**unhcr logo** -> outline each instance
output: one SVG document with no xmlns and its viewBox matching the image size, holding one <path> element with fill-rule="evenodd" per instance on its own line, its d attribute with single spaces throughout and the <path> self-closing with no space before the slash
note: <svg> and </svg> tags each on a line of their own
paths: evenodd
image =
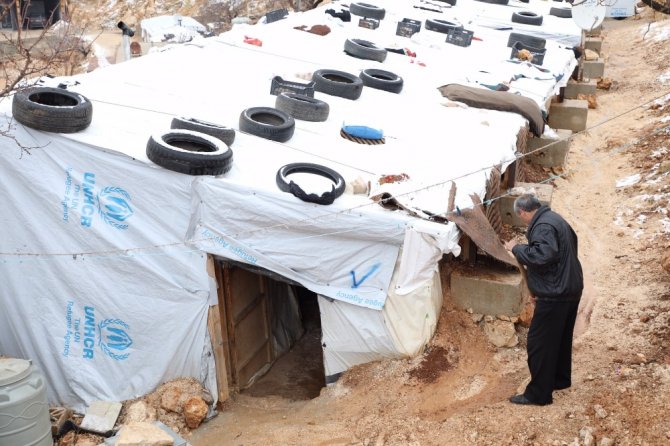
<svg viewBox="0 0 670 446">
<path fill-rule="evenodd" d="M 91 227 L 96 210 L 102 220 L 106 223 L 118 229 L 123 230 L 128 228 L 126 221 L 134 214 L 133 210 L 129 203 L 131 199 L 130 195 L 123 189 L 119 187 L 106 187 L 102 189 L 96 195 L 96 178 L 94 173 L 85 172 L 82 185 L 83 197 L 83 203 L 81 209 L 81 225 L 87 227 Z"/>
<path fill-rule="evenodd" d="M 122 360 L 127 359 L 130 353 L 122 353 L 131 346 L 133 342 L 126 330 L 129 330 L 129 326 L 123 321 L 119 319 L 106 319 L 99 324 L 99 345 L 102 351 L 115 360 Z"/>
<path fill-rule="evenodd" d="M 125 351 L 134 343 L 128 333 L 130 326 L 120 319 L 105 319 L 96 326 L 95 315 L 95 308 L 90 306 L 85 306 L 84 311 L 85 317 L 83 329 L 83 357 L 87 359 L 94 359 L 95 355 L 95 337 L 98 336 L 98 345 L 102 351 L 110 357 L 116 360 L 124 360 L 128 358 L 130 353 Z"/>
</svg>

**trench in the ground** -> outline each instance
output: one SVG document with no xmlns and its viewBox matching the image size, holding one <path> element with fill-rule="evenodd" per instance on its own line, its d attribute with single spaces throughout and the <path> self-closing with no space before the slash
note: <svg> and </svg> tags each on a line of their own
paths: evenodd
<svg viewBox="0 0 670 446">
<path fill-rule="evenodd" d="M 321 344 L 322 332 L 318 302 L 316 294 L 302 287 L 296 287 L 296 293 L 299 306 L 304 333 L 287 353 L 278 358 L 267 373 L 256 381 L 252 386 L 242 391 L 242 393 L 255 397 L 278 396 L 293 400 L 307 400 L 319 396 L 321 390 L 325 385 L 323 354 Z"/>
</svg>

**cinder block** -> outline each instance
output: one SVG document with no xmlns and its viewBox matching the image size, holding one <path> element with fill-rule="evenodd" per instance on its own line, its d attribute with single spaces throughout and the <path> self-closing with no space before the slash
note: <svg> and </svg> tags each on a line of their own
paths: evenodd
<svg viewBox="0 0 670 446">
<path fill-rule="evenodd" d="M 585 100 L 567 99 L 562 102 L 554 102 L 549 110 L 548 123 L 552 128 L 559 129 L 568 129 L 574 132 L 578 132 L 585 129 L 588 115 L 588 102 Z"/>
<path fill-rule="evenodd" d="M 593 50 L 599 53 L 601 52 L 602 45 L 603 41 L 602 37 L 586 37 L 585 39 L 584 48 Z"/>
<path fill-rule="evenodd" d="M 516 182 L 514 189 L 510 189 L 507 194 L 503 195 L 499 200 L 500 210 L 502 221 L 503 223 L 518 227 L 523 227 L 527 225 L 514 213 L 513 204 L 516 198 L 525 190 L 534 189 L 537 196 L 541 203 L 550 206 L 553 192 L 553 186 L 548 184 Z"/>
<path fill-rule="evenodd" d="M 559 135 L 556 137 L 533 137 L 528 139 L 527 148 L 531 153 L 528 158 L 532 164 L 539 165 L 545 167 L 563 167 L 569 150 L 570 142 L 569 138 L 572 134 L 572 130 L 563 129 L 559 129 L 555 132 Z M 545 146 L 545 150 L 538 150 Z"/>
<path fill-rule="evenodd" d="M 472 268 L 466 268 L 452 272 L 450 283 L 451 295 L 456 305 L 465 310 L 472 309 L 474 313 L 489 315 L 496 315 L 519 316 L 522 301 L 521 284 L 521 277 L 520 272 L 478 265 Z"/>
<path fill-rule="evenodd" d="M 598 78 L 603 77 L 604 73 L 604 61 L 601 57 L 597 60 L 591 61 L 582 61 L 582 77 L 591 79 L 592 78 Z"/>
<path fill-rule="evenodd" d="M 591 79 L 584 81 L 577 81 L 570 79 L 565 87 L 563 96 L 567 99 L 576 99 L 580 93 L 586 95 L 595 94 L 597 89 L 597 83 L 596 79 Z"/>
</svg>

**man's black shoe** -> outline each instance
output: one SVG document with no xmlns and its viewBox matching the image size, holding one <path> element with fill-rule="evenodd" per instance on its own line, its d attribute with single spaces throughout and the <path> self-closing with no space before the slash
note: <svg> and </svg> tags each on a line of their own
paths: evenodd
<svg viewBox="0 0 670 446">
<path fill-rule="evenodd" d="M 552 403 L 537 403 L 530 400 L 526 398 L 524 394 L 518 394 L 520 395 L 515 395 L 509 398 L 509 401 L 515 404 L 526 405 L 536 405 L 541 406 L 546 405 Z"/>
</svg>

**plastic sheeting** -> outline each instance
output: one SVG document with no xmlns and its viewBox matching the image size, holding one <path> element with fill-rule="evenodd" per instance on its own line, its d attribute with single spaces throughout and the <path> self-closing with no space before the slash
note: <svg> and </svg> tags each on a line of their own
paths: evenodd
<svg viewBox="0 0 670 446">
<path fill-rule="evenodd" d="M 420 284 L 411 294 L 401 295 L 394 292 L 398 269 L 394 275 L 386 304 L 381 312 L 355 306 L 319 296 L 319 305 L 321 316 L 323 336 L 322 341 L 326 379 L 327 384 L 334 382 L 341 373 L 356 365 L 382 359 L 412 356 L 419 353 L 432 336 L 436 328 L 442 302 L 442 289 L 436 265 L 429 279 Z"/>
<path fill-rule="evenodd" d="M 386 298 L 388 287 L 405 231 L 406 218 L 401 215 L 395 218 L 375 208 L 366 212 L 349 210 L 346 199 L 337 202 L 336 208 L 326 210 L 320 205 L 306 205 L 289 194 L 276 194 L 253 191 L 242 185 L 202 179 L 194 183 L 194 217 L 186 239 L 203 251 L 268 269 L 300 283 L 314 292 L 370 308 L 381 309 Z"/>
<path fill-rule="evenodd" d="M 2 285 L 0 292 L 0 351 L 7 355 L 32 359 L 46 375 L 49 400 L 83 411 L 87 403 L 99 399 L 131 399 L 151 391 L 162 382 L 181 376 L 191 376 L 212 383 L 208 376 L 214 368 L 206 327 L 209 291 L 204 254 L 174 243 L 182 239 L 189 220 L 190 178 L 173 174 L 157 175 L 143 163 L 74 143 L 60 136 L 25 130 L 18 125 L 14 135 L 25 146 L 34 147 L 23 153 L 13 142 L 3 145 L 0 166 L 0 187 L 4 196 L 0 224 L 3 229 L 0 247 Z M 215 380 L 210 390 L 216 396 Z"/>
<path fill-rule="evenodd" d="M 240 27 L 215 39 L 201 40 L 71 78 L 48 80 L 85 95 L 94 103 L 94 120 L 86 130 L 70 135 L 45 134 L 14 123 L 11 132 L 31 151 L 29 155 L 6 138 L 1 143 L 0 185 L 5 193 L 0 248 L 3 263 L 0 302 L 0 352 L 34 359 L 48 377 L 50 400 L 82 409 L 92 399 L 127 399 L 146 393 L 165 380 L 186 374 L 211 383 L 212 357 L 205 327 L 210 288 L 203 251 L 266 268 L 292 279 L 320 294 L 327 375 L 332 375 L 363 361 L 414 353 L 433 331 L 437 313 L 434 263 L 441 253 L 458 253 L 456 226 L 417 221 L 415 216 L 445 213 L 452 182 L 457 186 L 456 205 L 468 206 L 470 193 L 484 194 L 486 169 L 515 160 L 516 135 L 526 121 L 515 114 L 444 106 L 436 87 L 452 82 L 466 82 L 484 69 L 503 80 L 520 74 L 524 88 L 540 98 L 553 93 L 574 61 L 568 48 L 549 47 L 542 76 L 521 65 L 509 71 L 507 33 L 482 27 L 476 31 L 481 39 L 466 49 L 445 43 L 443 34 L 424 31 L 411 39 L 395 36 L 395 23 L 403 17 L 435 17 L 406 6 L 390 12 L 378 30 L 361 29 L 354 20 L 346 25 L 318 10 L 267 25 Z M 403 93 L 396 95 L 366 87 L 357 101 L 316 93 L 331 106 L 329 120 L 319 123 L 298 121 L 291 141 L 281 144 L 237 131 L 233 168 L 224 176 L 199 178 L 173 173 L 149 162 L 145 152 L 149 135 L 168 131 L 173 116 L 188 116 L 236 128 L 241 111 L 251 106 L 274 106 L 275 97 L 268 93 L 272 77 L 303 81 L 321 67 L 356 73 L 372 66 L 394 71 L 405 79 Z M 340 172 L 347 179 L 373 183 L 373 193 L 389 192 L 411 212 L 383 210 L 367 196 L 345 194 L 329 207 L 307 204 L 277 189 L 274 176 L 282 165 L 296 161 L 321 163 Z M 389 52 L 384 64 L 350 57 L 342 52 L 344 39 L 359 37 L 393 48 L 412 47 L 418 57 Z M 387 142 L 379 146 L 359 146 L 338 136 L 344 121 L 383 128 Z M 331 25 L 333 33 L 321 37 L 290 27 L 307 20 Z M 388 174 L 406 174 L 409 181 L 380 185 L 377 180 Z M 262 48 L 242 43 L 246 31 L 264 41 Z M 399 269 L 395 268 L 402 243 L 417 251 L 406 254 Z M 0 113 L 11 119 L 11 101 L 1 102 Z"/>
</svg>

